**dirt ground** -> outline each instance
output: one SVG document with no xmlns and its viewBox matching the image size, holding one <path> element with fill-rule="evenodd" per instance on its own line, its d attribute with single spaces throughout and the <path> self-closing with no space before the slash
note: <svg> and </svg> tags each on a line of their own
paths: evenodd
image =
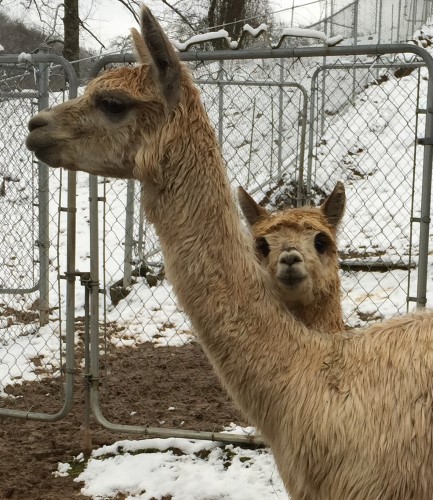
<svg viewBox="0 0 433 500">
<path fill-rule="evenodd" d="M 199 345 L 195 343 L 179 348 L 155 348 L 153 344 L 144 344 L 136 348 L 114 349 L 103 359 L 101 370 L 103 384 L 101 388 L 101 405 L 103 413 L 110 422 L 128 424 L 146 424 L 150 426 L 212 431 L 218 431 L 231 422 L 245 424 L 221 387 Z M 79 365 L 77 370 L 74 406 L 68 416 L 59 422 L 47 423 L 0 417 L 0 499 L 29 500 L 51 500 L 85 498 L 80 492 L 81 484 L 68 477 L 55 477 L 52 473 L 57 470 L 58 462 L 67 462 L 83 451 L 84 439 L 84 397 L 82 369 Z M 37 383 L 27 383 L 9 388 L 8 393 L 15 397 L 0 399 L 0 407 L 54 413 L 62 407 L 60 397 L 63 393 L 62 380 L 49 378 Z M 104 444 L 110 444 L 120 439 L 140 439 L 129 434 L 114 434 L 92 421 L 92 447 L 96 448 Z"/>
</svg>

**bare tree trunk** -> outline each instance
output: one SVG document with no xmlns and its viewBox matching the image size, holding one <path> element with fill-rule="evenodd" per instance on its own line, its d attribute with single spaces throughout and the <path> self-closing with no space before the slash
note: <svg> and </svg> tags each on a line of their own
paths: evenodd
<svg viewBox="0 0 433 500">
<path fill-rule="evenodd" d="M 64 16 L 63 20 L 64 28 L 64 41 L 63 56 L 69 61 L 79 61 L 79 38 L 80 24 L 78 0 L 64 0 Z M 79 66 L 77 62 L 75 70 L 79 78 Z"/>
<path fill-rule="evenodd" d="M 247 0 L 210 0 L 208 11 L 208 19 L 209 27 L 212 28 L 225 29 L 234 40 L 238 39 L 242 29 L 242 25 L 239 21 L 243 20 L 243 15 L 245 11 Z M 218 41 L 216 45 L 221 45 Z M 218 46 L 215 48 L 223 48 Z"/>
<path fill-rule="evenodd" d="M 217 25 L 216 24 L 215 19 L 215 15 L 217 0 L 211 0 L 210 3 L 208 11 L 208 27 L 210 28 L 212 28 Z"/>
<path fill-rule="evenodd" d="M 241 33 L 243 24 L 240 22 L 244 17 L 245 5 L 245 1 L 235 0 L 225 0 L 226 8 L 225 15 L 227 23 L 235 23 L 230 26 L 229 32 L 234 39 L 238 39 Z"/>
</svg>

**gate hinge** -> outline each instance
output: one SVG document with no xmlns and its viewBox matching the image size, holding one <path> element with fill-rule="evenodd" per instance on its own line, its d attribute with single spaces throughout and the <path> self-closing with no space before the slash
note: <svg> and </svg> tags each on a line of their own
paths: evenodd
<svg viewBox="0 0 433 500">
<path fill-rule="evenodd" d="M 417 109 L 417 113 L 422 114 L 433 113 L 433 107 L 428 107 L 427 109 L 423 108 L 419 108 Z"/>
<path fill-rule="evenodd" d="M 418 217 L 413 217 L 411 218 L 411 222 L 422 223 L 420 222 L 430 224 L 431 220 L 432 219 L 428 216 L 423 216 L 422 218 Z"/>
<path fill-rule="evenodd" d="M 74 282 L 77 275 L 77 273 L 72 273 L 66 272 L 58 276 L 58 279 L 64 279 L 69 281 L 70 282 Z"/>
<path fill-rule="evenodd" d="M 80 284 L 90 289 L 94 287 L 97 287 L 99 292 L 99 281 L 92 281 L 90 276 L 90 272 L 82 272 L 84 273 L 79 273 L 80 277 Z"/>
<path fill-rule="evenodd" d="M 417 139 L 417 143 L 420 145 L 433 145 L 433 137 L 427 137 L 425 138 L 419 138 Z"/>
<path fill-rule="evenodd" d="M 416 302 L 421 305 L 424 306 L 427 304 L 427 299 L 426 297 L 422 297 L 416 298 L 418 297 L 412 297 L 408 296 L 406 300 L 408 301 L 406 302 Z"/>
<path fill-rule="evenodd" d="M 64 207 L 60 207 L 60 212 L 75 213 L 77 213 L 77 208 Z"/>
</svg>

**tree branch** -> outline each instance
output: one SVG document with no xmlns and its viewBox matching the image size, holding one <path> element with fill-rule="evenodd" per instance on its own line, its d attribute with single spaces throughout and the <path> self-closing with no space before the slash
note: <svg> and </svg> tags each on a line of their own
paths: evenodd
<svg viewBox="0 0 433 500">
<path fill-rule="evenodd" d="M 79 22 L 80 26 L 86 31 L 100 44 L 103 49 L 106 49 L 106 47 L 96 36 L 85 24 L 80 17 Z"/>
<path fill-rule="evenodd" d="M 169 7 L 171 9 L 182 19 L 184 23 L 188 25 L 191 30 L 195 33 L 196 33 L 196 29 L 195 28 L 183 14 L 174 6 L 170 4 L 169 4 L 167 0 L 162 0 L 162 3 Z M 122 0 L 118 0 L 120 1 Z"/>
<path fill-rule="evenodd" d="M 118 2 L 122 4 L 133 16 L 135 20 L 138 24 L 140 23 L 139 18 L 136 12 L 136 8 L 135 10 L 131 5 L 129 1 L 125 0 L 118 0 Z M 141 4 L 138 2 L 132 1 L 133 2 L 131 3 L 137 7 Z"/>
</svg>

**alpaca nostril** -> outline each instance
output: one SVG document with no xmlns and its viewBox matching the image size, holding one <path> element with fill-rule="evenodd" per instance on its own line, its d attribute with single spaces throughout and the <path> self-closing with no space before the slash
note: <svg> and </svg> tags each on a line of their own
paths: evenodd
<svg viewBox="0 0 433 500">
<path fill-rule="evenodd" d="M 282 252 L 279 258 L 279 262 L 280 264 L 284 264 L 290 266 L 294 265 L 294 264 L 303 262 L 303 260 L 302 256 L 298 251 L 293 249 L 294 250 L 286 251 Z"/>
<path fill-rule="evenodd" d="M 44 117 L 39 115 L 35 115 L 37 116 L 32 117 L 28 123 L 28 128 L 30 132 L 38 128 L 46 126 L 48 124 L 48 120 Z"/>
</svg>

